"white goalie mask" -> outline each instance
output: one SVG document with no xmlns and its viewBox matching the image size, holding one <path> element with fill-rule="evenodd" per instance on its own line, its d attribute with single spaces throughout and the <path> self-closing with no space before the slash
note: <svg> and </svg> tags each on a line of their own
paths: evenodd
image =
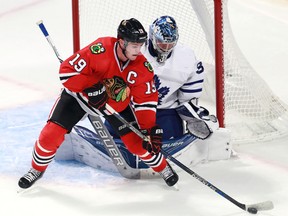
<svg viewBox="0 0 288 216">
<path fill-rule="evenodd" d="M 157 53 L 157 60 L 158 62 L 162 62 L 166 61 L 167 58 L 177 43 L 179 36 L 178 32 L 178 28 L 175 21 L 173 17 L 167 16 L 162 16 L 158 18 L 150 25 L 149 32 L 149 38 L 151 41 L 154 49 Z"/>
</svg>

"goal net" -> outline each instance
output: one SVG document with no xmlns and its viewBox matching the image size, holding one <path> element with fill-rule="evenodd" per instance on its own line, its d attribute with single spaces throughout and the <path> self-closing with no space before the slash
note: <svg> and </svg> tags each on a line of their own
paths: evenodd
<svg viewBox="0 0 288 216">
<path fill-rule="evenodd" d="M 183 0 L 176 1 L 174 0 L 123 0 L 119 1 L 115 0 L 72 0 L 74 45 L 74 51 L 87 45 L 99 37 L 117 35 L 117 28 L 121 20 L 134 17 L 140 21 L 148 32 L 149 26 L 157 17 L 164 15 L 169 15 L 175 18 L 179 31 L 179 42 L 189 45 L 195 52 L 198 59 L 205 63 L 208 73 L 205 83 L 203 99 L 207 99 L 217 107 L 217 116 L 221 125 L 231 130 L 231 137 L 233 144 L 252 142 L 262 140 L 268 140 L 276 138 L 288 132 L 288 117 L 287 106 L 273 93 L 265 82 L 253 69 L 242 54 L 235 41 L 230 27 L 229 18 L 229 12 L 227 8 L 228 0 Z M 215 31 L 217 36 L 215 41 Z"/>
</svg>

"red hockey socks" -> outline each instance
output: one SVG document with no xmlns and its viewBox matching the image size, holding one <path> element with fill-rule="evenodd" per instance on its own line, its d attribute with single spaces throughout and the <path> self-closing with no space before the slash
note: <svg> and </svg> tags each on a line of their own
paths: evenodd
<svg viewBox="0 0 288 216">
<path fill-rule="evenodd" d="M 64 140 L 64 136 L 69 131 L 62 127 L 52 122 L 48 122 L 42 130 L 40 134 L 39 139 L 36 141 L 33 152 L 32 165 L 33 168 L 39 171 L 45 171 L 48 165 L 53 159 L 56 153 L 57 148 L 61 145 Z"/>
</svg>

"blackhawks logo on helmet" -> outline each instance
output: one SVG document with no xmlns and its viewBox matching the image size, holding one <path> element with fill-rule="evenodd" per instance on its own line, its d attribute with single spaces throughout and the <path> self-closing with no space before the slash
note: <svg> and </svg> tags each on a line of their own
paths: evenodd
<svg viewBox="0 0 288 216">
<path fill-rule="evenodd" d="M 105 79 L 103 82 L 106 88 L 106 91 L 109 97 L 114 100 L 118 102 L 120 101 L 124 101 L 125 99 L 129 97 L 130 93 L 130 89 L 122 78 L 117 76 L 112 77 L 114 78 Z"/>
<path fill-rule="evenodd" d="M 98 44 L 93 44 L 90 48 L 91 52 L 94 54 L 99 54 L 105 52 L 105 48 L 103 47 L 102 43 L 96 43 Z"/>
<path fill-rule="evenodd" d="M 153 72 L 153 68 L 151 64 L 147 61 L 143 63 L 145 64 L 144 65 L 148 70 L 149 72 Z"/>
</svg>

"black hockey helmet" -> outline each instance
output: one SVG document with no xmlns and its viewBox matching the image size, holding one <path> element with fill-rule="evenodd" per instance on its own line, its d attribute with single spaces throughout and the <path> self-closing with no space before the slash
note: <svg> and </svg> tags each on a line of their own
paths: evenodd
<svg viewBox="0 0 288 216">
<path fill-rule="evenodd" d="M 128 42 L 144 43 L 147 39 L 147 33 L 142 25 L 137 19 L 133 18 L 126 20 L 122 20 L 118 27 L 117 32 L 117 37 L 118 39 L 122 39 Z"/>
</svg>

